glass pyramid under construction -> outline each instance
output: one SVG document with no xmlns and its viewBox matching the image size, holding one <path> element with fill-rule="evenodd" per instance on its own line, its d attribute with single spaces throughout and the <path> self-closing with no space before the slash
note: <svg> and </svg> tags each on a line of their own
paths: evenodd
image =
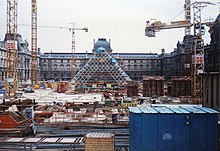
<svg viewBox="0 0 220 151">
<path fill-rule="evenodd" d="M 93 55 L 81 70 L 76 74 L 75 79 L 77 86 L 91 86 L 95 84 L 101 84 L 102 86 L 106 86 L 109 84 L 112 86 L 119 86 L 119 87 L 127 85 L 127 81 L 132 81 L 129 77 L 123 70 L 119 65 L 117 61 L 114 57 L 111 56 L 111 51 L 110 44 L 104 39 L 99 39 L 99 41 L 94 45 L 93 54 Z"/>
</svg>

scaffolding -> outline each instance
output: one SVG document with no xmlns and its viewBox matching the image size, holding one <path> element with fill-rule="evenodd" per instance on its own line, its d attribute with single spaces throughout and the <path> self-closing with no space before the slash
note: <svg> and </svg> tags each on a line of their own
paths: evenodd
<svg viewBox="0 0 220 151">
<path fill-rule="evenodd" d="M 93 54 L 93 55 L 81 70 L 77 73 L 75 77 L 77 85 L 79 86 L 95 84 L 101 83 L 104 85 L 108 83 L 114 85 L 121 86 L 125 86 L 127 83 L 127 81 L 131 81 L 130 77 L 127 75 L 119 65 L 115 58 L 114 58 L 109 54 L 105 48 L 101 47 L 100 47 L 94 51 Z"/>
</svg>

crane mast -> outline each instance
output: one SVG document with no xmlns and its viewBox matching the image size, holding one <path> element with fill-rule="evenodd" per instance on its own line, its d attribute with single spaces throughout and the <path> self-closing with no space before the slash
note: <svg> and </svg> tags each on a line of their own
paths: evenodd
<svg viewBox="0 0 220 151">
<path fill-rule="evenodd" d="M 185 20 L 189 22 L 191 22 L 191 0 L 185 0 Z M 185 35 L 190 35 L 191 33 L 191 28 L 190 27 L 186 27 L 185 30 Z"/>
<path fill-rule="evenodd" d="M 191 77 L 191 53 L 192 49 L 191 40 L 191 27 L 185 27 L 185 31 L 184 44 L 184 75 L 190 77 Z M 185 20 L 190 23 L 191 21 L 191 0 L 185 0 Z"/>
<path fill-rule="evenodd" d="M 71 44 L 72 58 L 72 70 L 71 68 L 72 75 L 72 79 L 73 85 L 75 83 L 75 79 L 73 78 L 75 78 L 76 66 L 75 50 L 75 25 L 76 24 L 72 23 L 71 33 L 72 32 L 71 34 L 72 38 Z"/>
<path fill-rule="evenodd" d="M 71 44 L 72 58 L 72 66 L 71 70 L 72 74 L 72 83 L 74 86 L 75 82 L 76 68 L 76 62 L 75 47 L 75 31 L 78 30 L 85 30 L 83 31 L 88 32 L 88 28 L 84 27 L 85 28 L 75 28 L 75 24 L 74 23 L 70 23 L 72 24 L 72 28 L 69 28 L 69 29 L 71 32 L 72 39 L 71 40 Z"/>
<path fill-rule="evenodd" d="M 205 29 L 204 24 L 206 25 L 206 23 L 202 23 L 201 14 L 201 10 L 209 5 L 215 5 L 214 3 L 208 2 L 202 1 L 204 2 L 196 2 L 192 4 L 193 8 L 194 16 L 193 20 L 194 32 L 193 42 L 192 61 L 192 89 L 193 91 L 192 96 L 194 103 L 203 103 L 201 102 L 202 98 L 202 77 L 201 73 L 205 72 L 204 71 L 204 41 L 202 38 L 202 37 L 205 33 Z"/>
<path fill-rule="evenodd" d="M 15 97 L 16 95 L 18 79 L 17 77 L 18 69 L 18 44 L 17 39 L 18 41 L 17 26 L 17 10 L 18 0 L 7 0 L 7 28 L 6 43 L 6 47 L 7 51 L 6 52 L 6 75 L 5 84 L 6 98 Z"/>
<path fill-rule="evenodd" d="M 31 3 L 32 3 L 31 8 L 31 16 L 32 14 L 31 19 L 31 53 L 32 57 L 31 64 L 31 84 L 33 85 L 37 84 L 37 81 L 38 77 L 37 79 L 38 74 L 37 72 L 38 66 L 38 62 L 37 53 L 38 55 L 37 48 L 37 0 L 32 0 Z"/>
</svg>

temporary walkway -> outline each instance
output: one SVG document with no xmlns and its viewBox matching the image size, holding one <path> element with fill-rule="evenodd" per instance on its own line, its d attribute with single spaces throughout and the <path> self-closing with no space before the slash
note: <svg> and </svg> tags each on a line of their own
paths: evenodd
<svg viewBox="0 0 220 151">
<path fill-rule="evenodd" d="M 52 138 L 44 137 L 12 137 L 8 137 L 6 138 L 1 138 L 0 141 L 0 145 L 18 145 L 22 146 L 24 151 L 28 151 L 27 150 L 31 151 L 33 148 L 34 147 L 41 144 L 52 144 L 69 145 L 69 149 L 72 151 L 76 149 L 77 145 L 81 144 L 82 143 L 84 139 L 83 137 L 76 138 L 64 137 L 66 138 L 60 137 L 50 137 Z"/>
</svg>

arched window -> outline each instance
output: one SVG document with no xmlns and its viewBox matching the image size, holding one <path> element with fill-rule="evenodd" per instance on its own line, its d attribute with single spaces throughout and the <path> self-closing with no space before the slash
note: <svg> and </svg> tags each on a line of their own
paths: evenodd
<svg viewBox="0 0 220 151">
<path fill-rule="evenodd" d="M 146 66 L 146 69 L 150 69 L 150 65 L 148 63 Z"/>
<path fill-rule="evenodd" d="M 43 66 L 43 70 L 46 70 L 47 66 L 45 63 Z"/>
<path fill-rule="evenodd" d="M 134 68 L 135 71 L 138 70 L 138 67 L 135 63 Z"/>
<path fill-rule="evenodd" d="M 62 63 L 60 66 L 60 70 L 65 70 L 64 67 L 64 65 Z"/>
<path fill-rule="evenodd" d="M 66 65 L 67 70 L 70 70 L 70 65 L 68 65 L 70 64 Z"/>
<path fill-rule="evenodd" d="M 140 65 L 140 70 L 143 70 L 143 65 Z"/>
<path fill-rule="evenodd" d="M 128 70 L 131 70 L 131 65 L 128 65 Z"/>
<path fill-rule="evenodd" d="M 64 74 L 62 72 L 61 74 L 61 79 L 65 78 L 64 77 Z"/>
<path fill-rule="evenodd" d="M 54 70 L 57 70 L 57 64 L 54 64 L 53 67 Z"/>
</svg>

